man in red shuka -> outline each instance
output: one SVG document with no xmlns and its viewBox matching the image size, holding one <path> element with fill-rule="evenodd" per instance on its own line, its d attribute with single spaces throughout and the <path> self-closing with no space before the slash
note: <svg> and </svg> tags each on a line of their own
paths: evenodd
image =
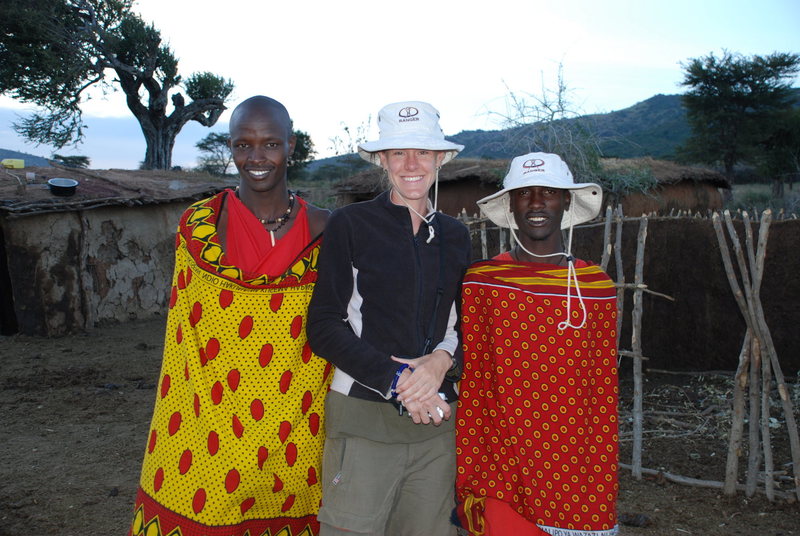
<svg viewBox="0 0 800 536">
<path fill-rule="evenodd" d="M 464 344 L 464 368 L 456 423 L 458 472 L 456 482 L 457 516 L 462 527 L 474 536 L 507 534 L 532 535 L 610 536 L 618 533 L 616 517 L 618 446 L 616 344 L 616 295 L 614 284 L 600 268 L 570 255 L 572 227 L 597 216 L 603 194 L 597 184 L 575 183 L 567 166 L 556 154 L 532 153 L 513 159 L 501 191 L 478 202 L 483 213 L 499 226 L 509 228 L 516 243 L 512 250 L 470 266 L 462 286 L 462 329 Z M 566 249 L 561 229 L 569 229 Z"/>
</svg>

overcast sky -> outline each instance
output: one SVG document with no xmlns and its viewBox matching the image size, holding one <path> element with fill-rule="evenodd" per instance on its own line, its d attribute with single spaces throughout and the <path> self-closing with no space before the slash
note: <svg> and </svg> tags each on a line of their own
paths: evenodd
<svg viewBox="0 0 800 536">
<path fill-rule="evenodd" d="M 574 105 L 586 114 L 623 109 L 657 94 L 683 93 L 681 61 L 714 53 L 719 56 L 724 49 L 748 55 L 800 51 L 800 0 L 673 0 L 669 1 L 625 0 L 496 0 L 488 1 L 456 0 L 352 1 L 138 0 L 133 9 L 154 23 L 179 59 L 182 75 L 205 70 L 231 79 L 236 87 L 229 106 L 258 93 L 276 98 L 287 106 L 297 128 L 310 133 L 320 157 L 332 155 L 330 138 L 341 135 L 344 124 L 354 129 L 375 116 L 382 105 L 401 100 L 427 100 L 440 110 L 446 135 L 465 130 L 502 128 L 495 113 L 505 111 L 507 93 L 540 93 L 542 85 L 553 89 L 559 64 Z M 84 144 L 74 149 L 63 149 L 61 153 L 89 155 L 94 168 L 136 168 L 144 155 L 144 141 L 136 123 L 125 106 L 122 92 L 106 96 L 97 94 L 82 109 L 90 127 Z M 0 147 L 48 156 L 53 150 L 24 143 L 11 131 L 9 118 L 24 111 L 20 104 L 0 96 L 0 136 Z M 198 154 L 193 144 L 209 132 L 226 130 L 230 109 L 210 131 L 195 123 L 179 136 L 172 162 L 177 165 L 194 166 Z"/>
</svg>

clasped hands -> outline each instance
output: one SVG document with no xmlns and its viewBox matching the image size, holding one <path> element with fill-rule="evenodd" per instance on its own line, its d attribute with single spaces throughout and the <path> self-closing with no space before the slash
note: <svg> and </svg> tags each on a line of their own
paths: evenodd
<svg viewBox="0 0 800 536">
<path fill-rule="evenodd" d="M 392 360 L 409 365 L 400 375 L 396 388 L 397 398 L 404 406 L 409 413 L 414 423 L 441 425 L 442 420 L 448 420 L 451 415 L 450 405 L 438 395 L 439 388 L 452 363 L 450 354 L 443 350 L 435 350 L 430 353 L 415 359 L 408 359 L 391 356 Z"/>
</svg>

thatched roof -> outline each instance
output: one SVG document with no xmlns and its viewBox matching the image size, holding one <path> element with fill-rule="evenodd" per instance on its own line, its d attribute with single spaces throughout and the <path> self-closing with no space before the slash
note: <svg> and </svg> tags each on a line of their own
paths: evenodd
<svg viewBox="0 0 800 536">
<path fill-rule="evenodd" d="M 703 167 L 679 165 L 673 162 L 646 157 L 630 159 L 602 159 L 601 164 L 606 171 L 620 171 L 649 169 L 657 181 L 662 184 L 672 184 L 682 181 L 707 182 L 716 187 L 729 188 L 729 183 L 721 173 Z M 479 159 L 456 159 L 442 167 L 439 174 L 440 183 L 471 178 L 499 186 L 508 168 L 509 160 Z M 337 195 L 378 193 L 383 187 L 384 171 L 375 165 L 368 170 L 358 173 L 343 181 L 336 187 Z"/>
<path fill-rule="evenodd" d="M 12 214 L 19 214 L 81 210 L 106 206 L 129 206 L 199 200 L 238 183 L 238 179 L 216 177 L 202 173 L 160 170 L 88 170 L 55 166 L 51 167 L 28 167 L 21 169 L 0 169 L 0 211 Z M 75 195 L 67 197 L 59 197 L 52 194 L 47 185 L 47 180 L 56 177 L 72 178 L 79 182 Z M 34 174 L 34 182 L 29 182 L 26 177 L 30 173 Z"/>
<path fill-rule="evenodd" d="M 698 166 L 688 166 L 665 160 L 659 160 L 648 157 L 624 159 L 611 158 L 600 161 L 605 171 L 616 172 L 622 172 L 632 170 L 649 170 L 660 184 L 673 184 L 683 181 L 704 182 L 720 188 L 730 188 L 730 184 L 723 174 L 710 169 Z"/>
</svg>

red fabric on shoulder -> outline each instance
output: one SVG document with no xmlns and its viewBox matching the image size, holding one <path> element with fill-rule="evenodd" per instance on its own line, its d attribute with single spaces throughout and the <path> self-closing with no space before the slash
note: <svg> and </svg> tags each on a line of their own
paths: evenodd
<svg viewBox="0 0 800 536">
<path fill-rule="evenodd" d="M 300 197 L 294 196 L 300 207 L 291 227 L 286 234 L 272 245 L 270 234 L 256 216 L 245 206 L 234 192 L 230 191 L 227 197 L 228 207 L 228 219 L 226 249 L 225 253 L 230 263 L 238 267 L 249 276 L 267 275 L 273 278 L 283 273 L 290 262 L 294 260 L 311 239 L 306 212 L 306 203 Z"/>
</svg>

